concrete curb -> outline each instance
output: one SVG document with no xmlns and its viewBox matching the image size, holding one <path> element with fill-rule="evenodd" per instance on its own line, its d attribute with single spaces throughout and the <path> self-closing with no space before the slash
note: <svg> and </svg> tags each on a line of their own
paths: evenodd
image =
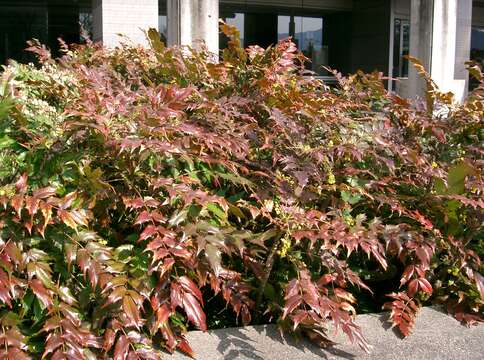
<svg viewBox="0 0 484 360">
<path fill-rule="evenodd" d="M 339 343 L 332 348 L 323 350 L 305 341 L 297 342 L 289 335 L 281 337 L 275 325 L 254 326 L 213 330 L 206 333 L 198 331 L 189 332 L 187 337 L 199 360 L 234 359 L 276 360 L 339 359 L 399 359 L 432 360 L 436 359 L 463 360 L 484 360 L 484 325 L 466 328 L 453 318 L 434 308 L 423 308 L 419 314 L 413 334 L 405 340 L 399 337 L 386 321 L 388 314 L 378 314 L 358 315 L 356 321 L 363 329 L 363 333 L 372 346 L 371 354 L 366 354 L 355 345 L 350 344 L 344 335 L 340 334 L 334 340 Z M 180 353 L 166 356 L 171 360 L 185 360 L 189 358 Z"/>
</svg>

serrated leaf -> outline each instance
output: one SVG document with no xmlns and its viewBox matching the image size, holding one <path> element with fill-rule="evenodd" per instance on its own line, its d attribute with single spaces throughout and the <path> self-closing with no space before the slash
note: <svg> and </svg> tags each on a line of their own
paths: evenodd
<svg viewBox="0 0 484 360">
<path fill-rule="evenodd" d="M 175 227 L 173 226 L 177 226 L 183 222 L 187 217 L 188 213 L 188 209 L 182 209 L 171 217 L 168 222 L 170 226 Z"/>
<path fill-rule="evenodd" d="M 73 296 L 71 291 L 70 288 L 69 288 L 65 286 L 60 286 L 57 292 L 60 297 L 62 300 L 63 301 L 70 305 L 76 304 L 77 303 L 77 299 Z"/>
</svg>

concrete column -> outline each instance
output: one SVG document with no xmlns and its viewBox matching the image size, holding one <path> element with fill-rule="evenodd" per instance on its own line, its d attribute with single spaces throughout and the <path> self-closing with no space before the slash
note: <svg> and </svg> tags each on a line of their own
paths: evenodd
<svg viewBox="0 0 484 360">
<path fill-rule="evenodd" d="M 112 47 L 118 45 L 121 39 L 117 34 L 122 34 L 135 43 L 143 45 L 148 45 L 144 32 L 150 28 L 158 29 L 158 0 L 92 0 L 93 26 L 93 41 L 102 41 L 105 46 Z"/>
<path fill-rule="evenodd" d="M 219 33 L 218 29 L 219 9 L 219 0 L 168 0 L 167 5 L 168 41 L 168 45 L 184 45 L 198 48 L 203 41 L 211 52 L 218 55 L 219 47 Z"/>
<path fill-rule="evenodd" d="M 473 0 L 458 0 L 456 42 L 456 61 L 454 70 L 455 74 L 455 79 L 465 80 L 467 85 L 469 75 L 464 63 L 470 59 L 471 40 L 472 24 L 472 10 Z"/>
<path fill-rule="evenodd" d="M 469 57 L 470 39 L 471 31 L 470 24 L 472 13 L 472 0 L 411 0 L 410 50 L 410 54 L 421 60 L 423 64 L 441 90 L 445 92 L 452 91 L 457 101 L 462 101 L 467 93 L 467 78 L 464 74 L 464 63 Z M 415 70 L 410 65 L 408 84 L 408 94 L 402 94 L 408 96 L 423 95 L 424 85 Z"/>
</svg>

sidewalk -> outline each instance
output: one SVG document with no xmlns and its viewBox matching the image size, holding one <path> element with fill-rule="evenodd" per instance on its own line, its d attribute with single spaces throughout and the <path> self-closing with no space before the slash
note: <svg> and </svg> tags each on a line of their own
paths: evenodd
<svg viewBox="0 0 484 360">
<path fill-rule="evenodd" d="M 289 334 L 282 338 L 274 325 L 245 327 L 215 330 L 205 333 L 198 331 L 188 333 L 188 339 L 199 360 L 233 359 L 278 360 L 343 359 L 362 359 L 401 360 L 405 359 L 426 360 L 448 359 L 457 360 L 484 360 L 484 325 L 467 328 L 463 326 L 453 318 L 433 308 L 423 308 L 419 315 L 413 334 L 403 341 L 385 321 L 387 314 L 377 314 L 361 315 L 357 316 L 357 322 L 363 329 L 363 333 L 373 347 L 370 355 L 366 354 L 355 345 L 349 344 L 345 337 L 339 333 L 336 340 L 339 344 L 331 349 L 322 350 L 306 342 L 296 343 Z M 189 358 L 179 353 L 166 357 L 171 360 L 185 360 Z"/>
</svg>

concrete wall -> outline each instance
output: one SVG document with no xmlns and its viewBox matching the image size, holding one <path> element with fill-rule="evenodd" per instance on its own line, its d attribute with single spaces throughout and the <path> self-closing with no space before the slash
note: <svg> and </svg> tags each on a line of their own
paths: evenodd
<svg viewBox="0 0 484 360">
<path fill-rule="evenodd" d="M 410 45 L 410 55 L 419 58 L 441 91 L 454 93 L 456 101 L 462 101 L 467 94 L 468 78 L 464 63 L 469 59 L 470 51 L 470 44 L 472 4 L 472 0 L 412 0 L 411 6 Z M 424 84 L 415 70 L 410 65 L 408 83 L 400 93 L 405 97 L 423 96 Z"/>
<path fill-rule="evenodd" d="M 168 45 L 183 45 L 197 47 L 203 42 L 207 45 L 208 49 L 214 54 L 218 54 L 219 48 L 219 35 L 218 30 L 219 8 L 219 0 L 167 0 L 167 7 L 168 35 Z"/>
<path fill-rule="evenodd" d="M 455 62 L 454 71 L 454 79 L 463 80 L 467 83 L 468 81 L 468 72 L 465 67 L 465 62 L 470 59 L 471 36 L 472 18 L 472 0 L 458 0 L 456 32 Z"/>
<path fill-rule="evenodd" d="M 144 31 L 150 28 L 158 29 L 158 0 L 93 0 L 92 6 L 93 12 L 93 41 L 101 41 L 107 46 L 115 46 L 119 43 L 120 37 L 116 34 L 123 34 L 133 42 L 146 45 L 147 41 L 145 36 Z"/>
</svg>

